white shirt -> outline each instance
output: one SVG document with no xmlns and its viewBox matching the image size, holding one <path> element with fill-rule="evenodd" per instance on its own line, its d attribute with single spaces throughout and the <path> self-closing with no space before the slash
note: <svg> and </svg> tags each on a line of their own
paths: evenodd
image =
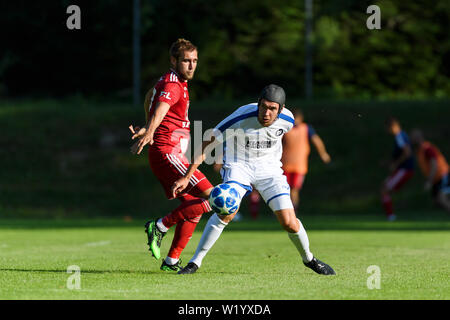
<svg viewBox="0 0 450 320">
<path fill-rule="evenodd" d="M 270 126 L 266 127 L 262 126 L 258 120 L 258 107 L 256 103 L 252 103 L 239 108 L 229 116 L 219 123 L 214 129 L 214 135 L 219 142 L 224 141 L 223 160 L 224 164 L 241 163 L 250 163 L 254 164 L 259 163 L 266 165 L 281 167 L 282 145 L 282 136 L 292 128 L 294 124 L 294 118 L 292 113 L 288 109 L 284 108 L 275 121 Z"/>
</svg>

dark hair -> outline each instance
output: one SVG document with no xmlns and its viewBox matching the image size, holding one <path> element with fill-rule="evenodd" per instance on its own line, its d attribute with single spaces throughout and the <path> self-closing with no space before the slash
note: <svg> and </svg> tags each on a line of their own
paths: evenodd
<svg viewBox="0 0 450 320">
<path fill-rule="evenodd" d="M 296 108 L 296 109 L 293 110 L 293 113 L 294 117 L 302 116 L 300 117 L 304 118 L 304 115 L 301 109 Z"/>
<path fill-rule="evenodd" d="M 174 42 L 171 46 L 169 50 L 170 55 L 178 60 L 182 53 L 182 52 L 187 51 L 192 51 L 197 50 L 197 47 L 187 40 L 182 38 L 180 38 Z"/>
<path fill-rule="evenodd" d="M 391 117 L 386 118 L 385 123 L 386 126 L 390 126 L 395 123 L 399 124 L 399 122 L 395 117 L 389 116 Z"/>
</svg>

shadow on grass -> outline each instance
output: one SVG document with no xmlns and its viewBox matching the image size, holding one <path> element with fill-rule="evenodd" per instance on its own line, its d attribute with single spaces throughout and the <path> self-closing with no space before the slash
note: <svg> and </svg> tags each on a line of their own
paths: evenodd
<svg viewBox="0 0 450 320">
<path fill-rule="evenodd" d="M 360 230 L 387 231 L 446 230 L 450 230 L 450 214 L 442 211 L 422 213 L 418 212 L 412 213 L 399 213 L 397 221 L 391 222 L 387 222 L 383 214 L 377 215 L 341 216 L 323 215 L 319 216 L 311 215 L 300 216 L 300 219 L 307 230 Z M 56 219 L 52 220 L 48 219 L 42 220 L 32 219 L 0 219 L 0 230 L 14 230 L 53 229 L 57 230 L 62 229 L 107 228 L 135 228 L 137 233 L 141 228 L 143 233 L 146 219 L 140 219 L 129 221 L 124 221 L 121 219 Z M 238 222 L 233 221 L 226 227 L 227 231 L 281 231 L 282 229 L 274 216 L 263 216 L 257 220 L 253 220 L 247 217 Z M 205 215 L 197 227 L 196 231 L 202 231 L 210 215 Z"/>
<path fill-rule="evenodd" d="M 160 274 L 169 275 L 178 275 L 174 272 L 172 272 L 152 271 L 142 271 L 122 270 L 82 270 L 82 273 L 91 274 L 139 274 L 148 275 L 155 274 L 162 275 Z M 36 269 L 4 268 L 0 268 L 1 272 L 7 271 L 11 272 L 42 273 L 62 273 L 67 274 L 67 270 L 50 270 Z"/>
</svg>

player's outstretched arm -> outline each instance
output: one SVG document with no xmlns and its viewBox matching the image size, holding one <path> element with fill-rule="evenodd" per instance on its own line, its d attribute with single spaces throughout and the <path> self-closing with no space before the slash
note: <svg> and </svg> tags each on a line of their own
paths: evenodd
<svg viewBox="0 0 450 320">
<path fill-rule="evenodd" d="M 311 140 L 315 147 L 321 158 L 324 163 L 329 163 L 331 160 L 331 158 L 328 153 L 326 149 L 325 145 L 319 135 L 315 134 L 311 137 Z"/>
<path fill-rule="evenodd" d="M 140 136 L 138 141 L 131 147 L 131 152 L 134 154 L 140 154 L 146 144 L 153 145 L 153 139 L 154 133 L 161 123 L 170 108 L 169 104 L 165 102 L 160 102 L 156 105 L 154 113 L 147 123 L 146 128 L 145 126 L 145 131 L 142 136 Z M 139 131 L 143 133 L 142 129 Z"/>
</svg>

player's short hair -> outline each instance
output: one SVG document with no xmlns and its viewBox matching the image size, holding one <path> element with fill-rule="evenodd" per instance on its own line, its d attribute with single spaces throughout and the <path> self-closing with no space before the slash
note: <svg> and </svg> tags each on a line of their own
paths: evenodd
<svg viewBox="0 0 450 320">
<path fill-rule="evenodd" d="M 397 118 L 391 116 L 387 118 L 386 117 L 385 124 L 386 126 L 390 126 L 394 124 L 395 123 L 400 125 L 400 123 Z"/>
<path fill-rule="evenodd" d="M 424 136 L 423 132 L 419 129 L 417 128 L 413 128 L 410 133 L 410 137 L 414 140 L 420 139 L 418 140 L 424 140 Z"/>
<path fill-rule="evenodd" d="M 198 51 L 197 47 L 194 45 L 188 40 L 181 38 L 179 38 L 172 44 L 169 50 L 169 54 L 173 57 L 178 60 L 182 53 L 182 52 L 187 51 L 191 52 L 192 51 L 196 50 Z"/>
<path fill-rule="evenodd" d="M 294 109 L 293 112 L 294 118 L 299 117 L 305 118 L 304 117 L 304 115 L 302 110 L 298 108 Z"/>
</svg>

